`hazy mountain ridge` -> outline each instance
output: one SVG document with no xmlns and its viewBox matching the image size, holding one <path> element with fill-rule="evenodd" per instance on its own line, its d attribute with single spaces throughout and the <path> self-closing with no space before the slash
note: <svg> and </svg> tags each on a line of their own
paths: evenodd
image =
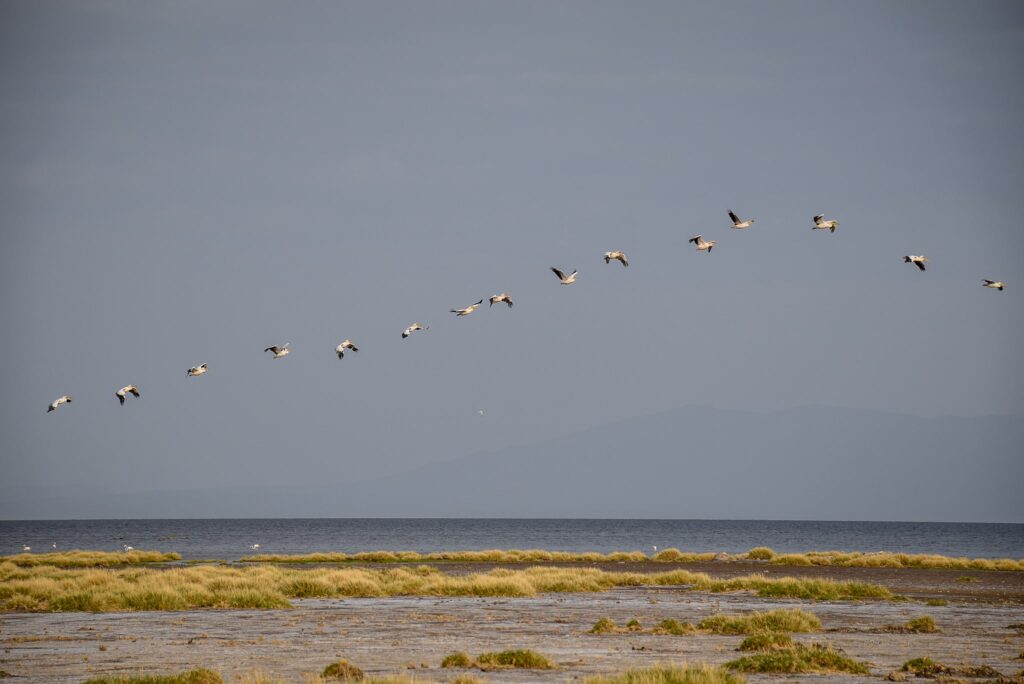
<svg viewBox="0 0 1024 684">
<path fill-rule="evenodd" d="M 927 418 L 843 408 L 805 407 L 768 413 L 690 407 L 621 421 L 540 443 L 458 458 L 373 480 L 324 486 L 274 486 L 139 492 L 38 490 L 5 492 L 0 514 L 4 518 L 143 517 L 463 517 L 615 517 L 1024 521 L 1018 486 L 1024 479 L 1024 420 L 1018 417 Z"/>
</svg>

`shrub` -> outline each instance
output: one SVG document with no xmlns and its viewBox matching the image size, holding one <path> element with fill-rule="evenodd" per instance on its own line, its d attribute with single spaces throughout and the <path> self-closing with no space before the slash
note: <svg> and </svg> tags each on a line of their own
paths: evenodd
<svg viewBox="0 0 1024 684">
<path fill-rule="evenodd" d="M 793 642 L 791 638 L 788 634 L 773 632 L 768 632 L 749 636 L 744 639 L 738 650 L 743 651 L 768 651 L 793 647 Z"/>
<path fill-rule="evenodd" d="M 553 665 L 548 658 L 532 650 L 521 649 L 519 650 L 511 650 L 483 653 L 477 656 L 476 661 L 477 666 L 484 670 L 504 668 L 531 669 L 552 669 Z"/>
<path fill-rule="evenodd" d="M 853 660 L 838 650 L 819 644 L 808 646 L 796 643 L 792 648 L 775 650 L 744 657 L 726 663 L 726 668 L 747 672 L 776 673 L 837 672 L 846 672 L 854 674 L 868 674 L 869 670 L 866 664 Z"/>
<path fill-rule="evenodd" d="M 457 652 L 445 656 L 441 663 L 441 668 L 468 668 L 473 666 L 473 661 L 467 653 L 463 652 Z"/>
<path fill-rule="evenodd" d="M 327 666 L 320 675 L 324 679 L 330 679 L 348 682 L 363 680 L 364 674 L 362 670 L 348 661 L 343 659 Z"/>
<path fill-rule="evenodd" d="M 916 633 L 932 633 L 941 631 L 937 629 L 934 619 L 930 616 L 926 615 L 908 621 L 904 626 L 906 631 Z"/>
<path fill-rule="evenodd" d="M 753 560 L 771 560 L 777 555 L 770 547 L 757 547 L 750 550 L 747 554 L 747 558 Z"/>
<path fill-rule="evenodd" d="M 590 631 L 590 633 L 597 634 L 607 634 L 616 632 L 618 628 L 615 622 L 610 617 L 603 617 L 596 622 Z"/>
<path fill-rule="evenodd" d="M 626 627 L 627 630 L 636 632 L 642 630 L 642 626 L 638 619 L 634 618 L 627 622 Z"/>
<path fill-rule="evenodd" d="M 656 630 L 658 632 L 682 636 L 694 632 L 696 628 L 690 623 L 681 623 L 674 619 L 664 619 L 659 624 Z"/>
</svg>

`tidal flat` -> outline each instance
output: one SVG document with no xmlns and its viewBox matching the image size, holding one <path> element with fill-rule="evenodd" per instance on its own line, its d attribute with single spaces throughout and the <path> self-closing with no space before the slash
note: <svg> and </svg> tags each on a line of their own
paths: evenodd
<svg viewBox="0 0 1024 684">
<path fill-rule="evenodd" d="M 400 596 L 291 599 L 291 608 L 238 610 L 209 608 L 168 611 L 88 612 L 8 612 L 0 614 L 0 669 L 17 682 L 83 682 L 90 677 L 170 673 L 201 667 L 220 672 L 226 682 L 252 681 L 257 671 L 274 681 L 309 682 L 331 663 L 345 658 L 371 676 L 405 673 L 423 681 L 449 682 L 464 673 L 493 682 L 564 682 L 667 663 L 724 665 L 750 655 L 737 650 L 746 637 L 698 629 L 674 634 L 655 629 L 666 620 L 699 625 L 716 615 L 741 616 L 756 611 L 800 609 L 820 619 L 821 631 L 789 634 L 793 644 L 829 646 L 866 667 L 866 673 L 811 673 L 799 675 L 800 681 L 880 682 L 912 660 L 926 657 L 955 671 L 952 679 L 976 682 L 996 680 L 996 672 L 1015 682 L 1024 666 L 1024 627 L 1024 594 L 1024 573 L 995 571 L 969 573 L 976 581 L 963 581 L 964 571 L 951 569 L 828 567 L 766 567 L 744 563 L 686 565 L 719 581 L 763 571 L 767 577 L 819 578 L 881 585 L 907 600 L 820 601 L 760 596 L 749 590 L 721 593 L 670 585 L 615 586 L 599 592 L 546 592 L 524 597 L 452 596 Z M 487 671 L 440 668 L 441 661 L 452 652 L 480 653 L 527 648 L 549 657 L 555 667 L 542 670 L 499 669 Z M 635 573 L 666 572 L 666 563 L 628 563 L 615 569 Z M 590 632 L 604 617 L 624 627 L 634 620 L 636 627 L 603 634 Z M 790 681 L 796 675 L 746 672 L 748 682 Z M 903 631 L 903 626 L 927 614 L 938 632 Z M 438 564 L 441 571 L 451 575 L 495 569 Z M 982 674 L 979 678 L 954 674 L 972 671 Z"/>
</svg>

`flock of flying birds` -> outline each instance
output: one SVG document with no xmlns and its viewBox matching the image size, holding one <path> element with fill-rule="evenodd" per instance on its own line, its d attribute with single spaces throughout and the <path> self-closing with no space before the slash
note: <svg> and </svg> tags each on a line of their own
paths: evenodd
<svg viewBox="0 0 1024 684">
<path fill-rule="evenodd" d="M 826 220 L 823 215 L 814 215 L 812 230 L 828 230 L 833 234 L 839 225 L 839 221 L 832 219 Z M 697 251 L 703 251 L 710 254 L 717 240 L 706 240 L 699 233 L 688 241 L 695 245 Z M 550 268 L 562 285 L 573 285 L 576 281 L 579 272 L 574 269 L 570 275 L 555 267 Z M 130 384 L 116 391 L 115 396 L 123 406 L 129 393 L 136 398 L 141 396 L 138 386 Z M 629 267 L 629 260 L 623 251 L 608 251 L 603 256 L 606 265 L 616 260 L 624 267 Z M 731 210 L 728 213 L 733 229 L 747 229 L 755 223 L 755 219 L 743 220 Z M 272 353 L 274 359 L 282 358 L 291 353 L 290 343 L 268 347 L 263 351 Z M 339 359 L 343 359 L 346 351 L 359 352 L 353 340 L 345 339 L 334 350 Z M 902 257 L 904 263 L 912 263 L 922 271 L 926 270 L 927 257 L 922 255 L 906 255 Z M 500 293 L 489 297 L 489 306 L 503 302 L 508 308 L 513 306 L 512 297 L 507 293 Z M 485 301 L 481 299 L 465 308 L 449 310 L 458 317 L 469 316 Z M 52 412 L 62 405 L 71 403 L 73 399 L 71 395 L 63 395 L 48 405 L 47 413 Z M 410 337 L 414 332 L 427 330 L 428 326 L 418 323 L 413 323 L 402 332 L 402 339 Z M 188 377 L 198 377 L 208 372 L 208 365 L 204 363 L 187 369 Z M 1001 281 L 983 279 L 983 287 L 1002 291 L 1006 285 Z"/>
</svg>

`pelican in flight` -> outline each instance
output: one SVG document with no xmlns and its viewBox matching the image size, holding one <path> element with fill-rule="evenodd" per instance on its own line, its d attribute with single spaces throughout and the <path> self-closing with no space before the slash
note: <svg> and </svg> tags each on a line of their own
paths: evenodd
<svg viewBox="0 0 1024 684">
<path fill-rule="evenodd" d="M 1004 289 L 1005 284 L 1000 281 L 995 281 L 987 279 L 983 279 L 983 286 L 989 288 L 996 289 L 1000 291 Z"/>
<path fill-rule="evenodd" d="M 345 350 L 349 349 L 354 352 L 358 352 L 358 349 L 353 342 L 349 339 L 345 339 L 334 349 L 339 359 L 343 359 Z"/>
<path fill-rule="evenodd" d="M 750 227 L 755 221 L 755 219 L 751 219 L 744 221 L 739 218 L 731 209 L 728 213 L 729 217 L 733 223 L 732 228 L 739 229 L 744 229 Z"/>
<path fill-rule="evenodd" d="M 489 306 L 492 306 L 496 303 L 506 303 L 508 307 L 513 307 L 513 302 L 510 296 L 506 293 L 501 293 L 492 296 L 489 300 L 490 303 Z"/>
<path fill-rule="evenodd" d="M 705 241 L 702 235 L 697 235 L 689 240 L 689 242 L 695 244 L 697 251 L 707 251 L 709 254 L 716 242 L 715 240 Z"/>
<path fill-rule="evenodd" d="M 907 255 L 903 257 L 904 263 L 913 263 L 922 271 L 926 270 L 925 264 L 928 260 L 927 257 L 919 255 Z"/>
<path fill-rule="evenodd" d="M 557 276 L 561 285 L 572 285 L 576 280 L 578 271 L 574 270 L 571 274 L 567 276 L 560 270 L 554 267 L 551 267 L 551 271 Z"/>
<path fill-rule="evenodd" d="M 618 251 L 612 251 L 604 253 L 604 259 L 607 265 L 613 260 L 619 261 L 624 267 L 628 267 L 629 263 L 625 253 Z"/>
<path fill-rule="evenodd" d="M 402 338 L 407 338 L 414 332 L 427 329 L 427 327 L 419 323 L 414 323 L 403 331 Z"/>
<path fill-rule="evenodd" d="M 128 392 L 137 398 L 141 397 L 138 388 L 134 385 L 128 385 L 118 390 L 115 394 L 121 405 L 124 405 Z"/>
<path fill-rule="evenodd" d="M 272 346 L 265 349 L 264 348 L 264 352 L 273 352 L 273 359 L 281 358 L 287 355 L 291 352 L 290 343 L 287 343 L 282 346 Z"/>
<path fill-rule="evenodd" d="M 477 302 L 466 307 L 467 308 L 449 310 L 453 313 L 460 317 L 466 316 L 474 312 L 482 303 L 484 299 L 482 299 Z"/>
<path fill-rule="evenodd" d="M 186 374 L 190 377 L 194 377 L 199 376 L 205 374 L 208 370 L 208 365 L 204 363 L 198 366 L 189 368 Z"/>
<path fill-rule="evenodd" d="M 60 405 L 67 403 L 71 403 L 73 400 L 72 396 L 68 395 L 63 395 L 51 403 L 48 407 L 47 412 L 51 412 L 56 410 Z"/>
<path fill-rule="evenodd" d="M 839 224 L 839 222 L 833 219 L 829 220 L 825 220 L 823 215 L 817 215 L 813 217 L 813 223 L 812 230 L 825 229 L 829 230 L 834 233 Z"/>
</svg>

